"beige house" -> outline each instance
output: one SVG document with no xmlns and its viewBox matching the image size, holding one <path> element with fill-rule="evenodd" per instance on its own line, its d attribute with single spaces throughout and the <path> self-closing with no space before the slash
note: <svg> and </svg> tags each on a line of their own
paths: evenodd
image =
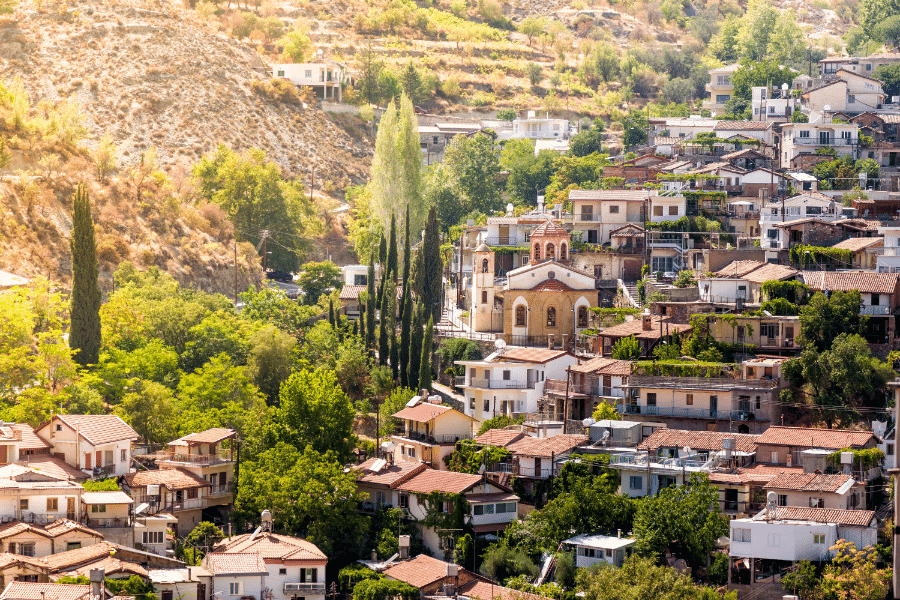
<svg viewBox="0 0 900 600">
<path fill-rule="evenodd" d="M 85 524 L 103 533 L 103 537 L 113 542 L 129 546 L 134 545 L 134 525 L 132 517 L 132 507 L 134 503 L 131 497 L 121 491 L 102 491 L 100 492 L 83 492 L 81 500 Z"/>
<path fill-rule="evenodd" d="M 51 420 L 36 430 L 36 435 L 50 445 L 54 454 L 62 457 L 65 462 L 91 474 L 113 477 L 123 476 L 129 472 L 131 465 L 131 449 L 133 441 L 139 438 L 138 434 L 117 415 L 54 415 Z"/>
<path fill-rule="evenodd" d="M 848 510 L 865 509 L 865 484 L 854 480 L 851 476 L 844 474 L 802 473 L 785 473 L 774 478 L 763 488 L 768 492 L 776 492 L 778 506 L 789 506 Z"/>
<path fill-rule="evenodd" d="M 83 492 L 82 486 L 69 480 L 61 480 L 32 468 L 15 465 L 8 465 L 0 469 L 0 515 L 8 521 L 15 520 L 39 524 L 51 523 L 59 519 L 65 518 L 75 521 L 82 519 L 80 498 Z"/>
<path fill-rule="evenodd" d="M 764 463 L 791 466 L 802 465 L 802 453 L 807 450 L 827 450 L 833 452 L 846 448 L 854 450 L 873 448 L 877 446 L 878 440 L 871 431 L 808 428 L 800 427 L 771 426 L 757 440 L 757 460 Z"/>
<path fill-rule="evenodd" d="M 165 456 L 156 458 L 160 469 L 182 469 L 209 482 L 210 486 L 206 495 L 205 508 L 216 506 L 227 506 L 233 503 L 233 484 L 234 454 L 236 434 L 235 430 L 224 428 L 214 428 L 202 432 L 189 434 L 168 443 Z"/>
<path fill-rule="evenodd" d="M 835 73 L 837 79 L 829 81 L 818 87 L 809 90 L 801 94 L 801 101 L 804 109 L 809 112 L 822 113 L 827 111 L 854 114 L 879 109 L 886 96 L 883 90 L 881 82 L 863 74 L 841 69 Z"/>
<path fill-rule="evenodd" d="M 702 108 L 709 110 L 713 116 L 719 115 L 724 113 L 725 105 L 732 97 L 734 87 L 732 82 L 732 78 L 735 72 L 740 68 L 741 64 L 736 63 L 709 70 L 710 82 L 706 84 L 705 89 L 709 94 L 709 98 L 702 103 Z"/>
<path fill-rule="evenodd" d="M 49 583 L 49 568 L 41 564 L 38 559 L 28 557 L 8 552 L 5 552 L 0 555 L 0 586 L 5 587 L 13 582 Z"/>
<path fill-rule="evenodd" d="M 828 117 L 818 122 L 812 123 L 788 123 L 782 124 L 781 152 L 780 161 L 781 167 L 787 169 L 791 168 L 795 159 L 802 154 L 814 154 L 817 150 L 825 148 L 832 148 L 837 152 L 837 156 L 851 155 L 857 157 L 859 138 L 858 133 L 859 127 L 857 123 L 835 123 Z"/>
<path fill-rule="evenodd" d="M 876 270 L 878 257 L 884 255 L 884 238 L 878 237 L 859 237 L 857 238 L 849 238 L 838 243 L 831 247 L 835 249 L 848 250 L 853 253 L 852 264 L 850 267 L 861 270 Z"/>
<path fill-rule="evenodd" d="M 141 471 L 125 475 L 124 482 L 136 504 L 150 504 L 147 514 L 170 513 L 178 519 L 176 534 L 187 535 L 202 519 L 203 509 L 207 506 L 210 483 L 204 479 L 182 468 L 171 468 L 149 471 Z"/>
<path fill-rule="evenodd" d="M 403 461 L 424 463 L 435 469 L 446 470 L 443 458 L 453 452 L 457 440 L 471 439 L 475 419 L 449 407 L 415 397 L 406 407 L 391 416 L 402 421 L 396 433 L 390 437 L 394 447 L 394 460 L 397 464 Z"/>
<path fill-rule="evenodd" d="M 209 598 L 208 592 L 211 588 L 211 581 L 212 575 L 205 569 L 199 566 L 189 566 L 184 568 L 149 570 L 148 577 L 161 600 L 205 600 Z"/>
<path fill-rule="evenodd" d="M 568 198 L 572 206 L 572 215 L 573 233 L 581 232 L 581 241 L 591 244 L 604 244 L 610 241 L 611 232 L 629 223 L 642 225 L 647 215 L 652 192 L 645 190 L 570 190 Z"/>
</svg>

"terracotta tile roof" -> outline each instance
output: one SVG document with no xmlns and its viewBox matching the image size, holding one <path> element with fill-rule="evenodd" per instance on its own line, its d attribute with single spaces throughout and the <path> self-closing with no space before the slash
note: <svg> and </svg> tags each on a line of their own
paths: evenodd
<svg viewBox="0 0 900 600">
<path fill-rule="evenodd" d="M 757 445 L 775 445 L 839 450 L 839 449 L 857 446 L 862 447 L 874 438 L 874 433 L 867 431 L 862 431 L 793 427 L 771 426 L 758 437 Z"/>
<path fill-rule="evenodd" d="M 853 479 L 848 475 L 844 474 L 837 474 L 831 475 L 812 473 L 785 473 L 774 478 L 765 486 L 765 489 L 777 489 L 801 491 L 829 492 L 833 493 L 838 491 L 842 486 Z"/>
<path fill-rule="evenodd" d="M 125 480 L 130 488 L 143 488 L 149 485 L 161 485 L 170 490 L 177 490 L 198 487 L 207 487 L 210 485 L 208 481 L 185 470 L 176 468 L 177 469 L 164 469 L 138 472 L 125 475 Z"/>
<path fill-rule="evenodd" d="M 400 419 L 404 419 L 422 423 L 426 423 L 445 413 L 454 409 L 446 406 L 425 402 L 421 402 L 414 407 L 406 407 L 391 416 Z"/>
<path fill-rule="evenodd" d="M 861 237 L 857 238 L 849 238 L 838 243 L 832 246 L 832 248 L 839 249 L 849 250 L 854 252 L 858 252 L 870 247 L 874 247 L 883 246 L 884 238 L 876 237 Z"/>
<path fill-rule="evenodd" d="M 53 537 L 48 533 L 38 526 L 17 521 L 13 521 L 2 525 L 0 525 L 0 540 L 15 536 L 23 533 L 27 533 L 41 536 L 49 539 Z"/>
<path fill-rule="evenodd" d="M 178 442 L 182 442 L 187 445 L 200 444 L 206 443 L 209 444 L 215 444 L 236 435 L 235 430 L 224 428 L 213 428 L 202 432 L 188 434 L 169 443 L 169 445 L 184 445 Z"/>
<path fill-rule="evenodd" d="M 642 202 L 647 200 L 649 193 L 645 190 L 570 190 L 568 200 L 580 200 L 597 201 L 601 200 Z"/>
<path fill-rule="evenodd" d="M 130 496 L 122 491 L 101 491 L 99 492 L 83 492 L 82 497 L 82 502 L 86 504 L 105 504 L 112 505 L 133 504 L 134 502 Z"/>
<path fill-rule="evenodd" d="M 628 224 L 612 230 L 610 233 L 610 237 L 642 237 L 647 232 L 644 228 L 638 225 Z"/>
<path fill-rule="evenodd" d="M 104 535 L 84 525 L 68 519 L 58 519 L 58 520 L 45 526 L 45 530 L 51 537 L 56 538 L 72 532 L 77 532 L 89 535 L 102 540 Z"/>
<path fill-rule="evenodd" d="M 27 424 L 15 424 L 10 427 L 16 431 L 20 431 L 22 439 L 18 444 L 19 450 L 34 450 L 38 451 L 43 450 L 49 451 L 50 445 L 35 434 L 34 428 Z"/>
<path fill-rule="evenodd" d="M 106 541 L 102 541 L 82 548 L 49 555 L 40 559 L 42 563 L 48 567 L 52 572 L 66 572 L 82 566 L 114 555 L 117 549 L 116 545 Z"/>
<path fill-rule="evenodd" d="M 736 166 L 728 162 L 715 162 L 689 171 L 690 174 L 699 174 L 710 173 L 715 171 L 724 170 L 739 174 L 743 174 L 748 172 L 744 169 Z"/>
<path fill-rule="evenodd" d="M 879 220 L 859 219 L 843 219 L 832 222 L 836 225 L 867 231 L 878 231 L 879 227 L 881 227 L 881 223 Z"/>
<path fill-rule="evenodd" d="M 689 431 L 673 429 L 658 429 L 636 447 L 641 450 L 655 451 L 662 447 L 675 447 L 682 448 L 686 446 L 694 450 L 711 451 L 718 451 L 723 449 L 722 445 L 724 438 L 735 438 L 735 451 L 750 453 L 756 452 L 757 440 L 759 436 L 748 434 L 736 434 L 723 432 L 701 431 Z"/>
<path fill-rule="evenodd" d="M 638 339 L 658 339 L 667 334 L 667 328 L 669 334 L 673 333 L 677 329 L 682 335 L 691 332 L 691 326 L 686 323 L 679 323 L 671 321 L 666 317 L 660 317 L 655 315 L 651 317 L 651 326 L 649 330 L 643 330 L 642 319 L 638 318 L 603 330 L 598 335 L 602 337 L 613 337 L 617 338 L 626 337 L 633 335 Z"/>
<path fill-rule="evenodd" d="M 520 498 L 515 493 L 509 492 L 495 492 L 497 493 L 477 494 L 471 494 L 466 496 L 467 501 L 472 502 L 487 502 L 510 501 L 518 501 Z"/>
<path fill-rule="evenodd" d="M 465 492 L 483 481 L 482 476 L 477 475 L 429 469 L 416 474 L 395 488 L 407 492 L 427 494 L 436 491 L 459 494 Z"/>
<path fill-rule="evenodd" d="M 56 415 L 55 418 L 60 420 L 74 431 L 77 428 L 81 436 L 93 446 L 126 440 L 136 440 L 140 437 L 128 424 L 116 415 L 67 415 Z M 52 421 L 44 425 L 41 429 L 52 424 Z"/>
<path fill-rule="evenodd" d="M 879 273 L 858 271 L 851 272 L 804 271 L 802 273 L 804 283 L 812 289 L 819 291 L 826 289 L 830 291 L 845 291 L 858 290 L 863 293 L 894 294 L 897 290 L 900 273 Z"/>
<path fill-rule="evenodd" d="M 459 588 L 458 593 L 461 596 L 466 598 L 484 600 L 545 600 L 544 597 L 497 585 L 489 582 L 477 579 L 467 583 Z"/>
<path fill-rule="evenodd" d="M 573 289 L 558 279 L 546 279 L 533 287 L 530 291 L 541 292 L 556 292 L 554 293 L 571 291 Z"/>
<path fill-rule="evenodd" d="M 209 554 L 204 558 L 210 572 L 215 575 L 234 574 L 252 575 L 253 574 L 267 574 L 266 567 L 260 554 L 255 552 L 245 553 L 230 553 L 214 552 Z"/>
<path fill-rule="evenodd" d="M 722 269 L 715 273 L 715 277 L 726 278 L 742 278 L 749 273 L 765 265 L 765 262 L 752 260 L 740 260 L 732 262 Z"/>
<path fill-rule="evenodd" d="M 403 461 L 398 463 L 386 465 L 383 469 L 376 473 L 370 470 L 373 464 L 380 459 L 375 458 L 371 458 L 353 469 L 359 472 L 358 481 L 373 485 L 382 485 L 393 488 L 414 475 L 428 468 L 426 464 L 420 463 Z"/>
<path fill-rule="evenodd" d="M 341 290 L 339 298 L 341 300 L 356 300 L 362 292 L 367 290 L 367 286 L 349 285 L 345 285 Z"/>
<path fill-rule="evenodd" d="M 736 151 L 722 155 L 723 156 L 719 157 L 725 161 L 733 160 L 749 156 L 766 158 L 764 154 L 758 152 L 758 151 L 749 148 L 737 151 Z"/>
<path fill-rule="evenodd" d="M 264 560 L 299 561 L 314 561 L 322 563 L 327 561 L 326 555 L 312 543 L 304 539 L 295 537 L 271 533 L 262 533 L 252 540 L 253 534 L 244 534 L 224 540 L 214 546 L 213 551 L 217 553 L 239 554 L 254 553 L 259 554 Z"/>
<path fill-rule="evenodd" d="M 777 507 L 775 513 L 776 520 L 807 521 L 821 523 L 834 523 L 838 525 L 866 527 L 870 525 L 875 517 L 874 511 L 795 507 Z M 755 516 L 753 520 L 765 520 L 765 513 Z"/>
<path fill-rule="evenodd" d="M 737 469 L 741 476 L 746 478 L 750 483 L 767 483 L 777 476 L 785 474 L 803 473 L 803 467 L 790 467 L 755 463 L 751 465 Z"/>
<path fill-rule="evenodd" d="M 574 435 L 562 434 L 547 438 L 540 438 L 527 436 L 509 445 L 507 449 L 515 455 L 539 457 L 545 457 L 558 456 L 563 453 L 572 451 L 576 447 L 581 444 L 586 443 L 589 437 L 581 435 Z"/>
<path fill-rule="evenodd" d="M 63 481 L 67 480 L 72 481 L 83 481 L 89 478 L 87 474 L 70 465 L 60 458 L 50 456 L 49 454 L 38 454 L 25 457 L 25 462 L 26 466 L 56 479 Z"/>
<path fill-rule="evenodd" d="M 602 357 L 595 357 L 579 365 L 571 367 L 571 372 L 588 374 L 605 375 L 626 376 L 631 374 L 631 362 L 628 361 Z"/>
<path fill-rule="evenodd" d="M 718 122 L 713 129 L 717 131 L 726 130 L 748 130 L 763 131 L 772 127 L 772 123 L 765 121 L 727 121 L 723 120 Z"/>
<path fill-rule="evenodd" d="M 498 362 L 507 361 L 540 363 L 544 364 L 569 354 L 566 350 L 555 350 L 538 348 L 508 347 L 502 354 L 497 356 Z"/>
<path fill-rule="evenodd" d="M 548 220 L 534 229 L 530 237 L 532 239 L 542 237 L 558 238 L 562 237 L 568 239 L 569 233 L 563 228 L 552 220 Z"/>
<path fill-rule="evenodd" d="M 146 580 L 149 576 L 149 572 L 139 564 L 134 562 L 121 560 L 111 557 L 107 557 L 99 561 L 84 565 L 72 572 L 76 576 L 88 576 L 91 569 L 103 568 L 107 576 L 114 574 L 118 574 L 137 575 Z"/>
<path fill-rule="evenodd" d="M 795 227 L 812 223 L 819 223 L 828 226 L 836 227 L 835 223 L 826 220 L 820 217 L 805 217 L 807 218 L 797 219 L 782 223 L 772 223 L 771 226 L 783 229 L 792 229 Z"/>
<path fill-rule="evenodd" d="M 747 274 L 744 278 L 749 282 L 761 284 L 767 281 L 774 280 L 783 280 L 797 275 L 799 272 L 798 270 L 787 266 L 767 263 L 763 266 Z"/>
<path fill-rule="evenodd" d="M 41 563 L 39 559 L 6 552 L 1 554 L 0 555 L 0 569 L 2 569 L 15 564 L 25 564 L 47 572 L 47 567 Z"/>
<path fill-rule="evenodd" d="M 25 582 L 11 581 L 0 595 L 0 600 L 80 600 L 89 598 L 91 591 L 90 585 Z"/>
<path fill-rule="evenodd" d="M 522 432 L 502 429 L 491 429 L 475 438 L 475 443 L 500 447 L 505 447 L 527 435 Z"/>
<path fill-rule="evenodd" d="M 415 558 L 398 562 L 387 569 L 383 573 L 386 577 L 407 583 L 419 589 L 424 588 L 447 577 L 447 562 L 421 554 Z M 474 573 L 467 572 L 463 567 L 459 567 L 460 573 L 466 572 L 477 577 Z"/>
</svg>

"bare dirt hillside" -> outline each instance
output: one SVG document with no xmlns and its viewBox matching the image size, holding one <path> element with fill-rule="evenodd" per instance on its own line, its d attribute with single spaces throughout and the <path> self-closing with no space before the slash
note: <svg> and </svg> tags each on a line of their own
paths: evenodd
<svg viewBox="0 0 900 600">
<path fill-rule="evenodd" d="M 86 123 L 95 141 L 108 133 L 119 147 L 119 160 L 133 165 L 149 147 L 156 148 L 160 164 L 190 166 L 220 141 L 239 151 L 255 146 L 262 149 L 289 174 L 307 179 L 314 168 L 318 182 L 331 181 L 338 188 L 348 181 L 362 181 L 367 177 L 372 151 L 370 140 L 347 133 L 359 131 L 343 117 L 339 125 L 321 110 L 271 100 L 253 90 L 252 81 L 268 78 L 254 49 L 221 34 L 215 34 L 187 19 L 190 13 L 168 5 L 156 11 L 126 5 L 78 0 L 61 6 L 42 5 L 42 12 L 23 2 L 14 18 L 0 23 L 0 79 L 22 78 L 35 101 L 73 97 L 86 115 Z"/>
</svg>

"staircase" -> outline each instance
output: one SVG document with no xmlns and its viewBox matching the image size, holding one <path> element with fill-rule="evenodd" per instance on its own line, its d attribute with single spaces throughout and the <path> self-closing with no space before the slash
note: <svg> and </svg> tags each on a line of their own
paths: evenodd
<svg viewBox="0 0 900 600">
<path fill-rule="evenodd" d="M 641 309 L 643 305 L 639 298 L 637 286 L 635 281 L 629 282 L 622 282 L 620 279 L 620 284 L 625 290 L 625 297 L 629 300 L 633 307 Z"/>
</svg>

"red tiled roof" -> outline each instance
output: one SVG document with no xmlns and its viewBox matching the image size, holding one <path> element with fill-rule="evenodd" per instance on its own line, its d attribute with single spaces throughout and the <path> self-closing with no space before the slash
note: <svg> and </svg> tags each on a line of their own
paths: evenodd
<svg viewBox="0 0 900 600">
<path fill-rule="evenodd" d="M 572 291 L 572 288 L 557 279 L 546 279 L 533 287 L 530 291 L 543 292 L 563 292 Z"/>
<path fill-rule="evenodd" d="M 138 472 L 125 475 L 125 479 L 129 487 L 134 488 L 143 488 L 149 485 L 161 485 L 170 490 L 176 490 L 197 487 L 207 487 L 210 485 L 208 481 L 185 470 L 184 469 L 164 469 Z"/>
<path fill-rule="evenodd" d="M 834 245 L 832 248 L 839 249 L 849 250 L 854 252 L 858 252 L 866 249 L 870 247 L 874 247 L 883 246 L 884 238 L 876 237 L 860 237 L 856 238 L 849 238 Z"/>
<path fill-rule="evenodd" d="M 46 566 L 42 564 L 39 559 L 6 552 L 1 554 L 0 555 L 0 570 L 14 564 L 25 564 L 34 567 L 43 571 L 46 573 L 48 570 Z"/>
<path fill-rule="evenodd" d="M 398 562 L 387 569 L 383 573 L 386 577 L 407 583 L 419 589 L 424 588 L 447 577 L 447 562 L 421 554 L 415 558 Z M 466 572 L 463 567 L 459 567 L 459 573 Z M 476 574 L 470 573 L 477 578 Z"/>
<path fill-rule="evenodd" d="M 29 425 L 24 423 L 22 424 L 15 424 L 10 427 L 16 431 L 21 431 L 22 440 L 17 444 L 19 449 L 20 450 L 50 450 L 50 445 L 35 434 L 34 429 Z"/>
<path fill-rule="evenodd" d="M 214 428 L 201 432 L 189 434 L 170 442 L 170 445 L 180 442 L 184 442 L 188 445 L 208 443 L 209 444 L 215 444 L 236 435 L 236 431 L 231 429 L 223 428 Z"/>
<path fill-rule="evenodd" d="M 537 363 L 546 363 L 569 354 L 566 350 L 555 350 L 538 348 L 508 347 L 502 355 L 498 355 L 498 359 L 504 361 L 530 362 Z"/>
<path fill-rule="evenodd" d="M 860 447 L 865 445 L 874 438 L 874 433 L 867 431 L 841 430 L 793 427 L 771 426 L 758 437 L 757 445 L 773 445 L 830 449 L 837 450 L 856 446 Z"/>
<path fill-rule="evenodd" d="M 526 435 L 522 432 L 502 429 L 490 429 L 476 438 L 475 442 L 479 444 L 495 446 L 501 447 L 505 447 Z"/>
<path fill-rule="evenodd" d="M 367 290 L 367 286 L 349 285 L 345 285 L 341 290 L 339 298 L 341 300 L 356 300 L 362 292 Z"/>
<path fill-rule="evenodd" d="M 74 431 L 77 429 L 82 437 L 91 444 L 95 446 L 119 441 L 139 439 L 139 435 L 126 423 L 119 417 L 115 415 L 79 415 L 65 414 L 55 416 L 54 419 L 58 419 Z M 43 425 L 39 430 L 52 425 L 52 421 Z"/>
<path fill-rule="evenodd" d="M 598 335 L 602 337 L 613 337 L 617 338 L 626 337 L 633 335 L 638 339 L 658 339 L 668 334 L 674 333 L 676 329 L 682 334 L 690 333 L 692 327 L 686 323 L 679 323 L 670 321 L 668 317 L 651 316 L 651 317 L 651 326 L 649 330 L 643 330 L 642 318 L 636 318 L 632 321 L 623 323 L 603 330 Z"/>
<path fill-rule="evenodd" d="M 558 456 L 563 453 L 569 452 L 579 445 L 587 442 L 588 436 L 561 434 L 547 438 L 540 438 L 527 436 L 507 446 L 507 449 L 515 455 L 539 457 L 545 457 Z"/>
<path fill-rule="evenodd" d="M 767 263 L 763 266 L 748 273 L 744 278 L 749 282 L 762 284 L 767 281 L 776 280 L 783 280 L 798 274 L 798 270 L 787 266 Z"/>
<path fill-rule="evenodd" d="M 465 584 L 459 588 L 458 593 L 461 596 L 472 599 L 485 600 L 545 600 L 544 597 L 501 586 L 488 582 L 476 579 Z"/>
<path fill-rule="evenodd" d="M 858 271 L 852 272 L 803 271 L 802 275 L 805 284 L 814 290 L 845 291 L 857 290 L 864 293 L 894 294 L 897 289 L 900 273 L 879 273 Z"/>
<path fill-rule="evenodd" d="M 766 130 L 772 127 L 772 123 L 765 121 L 718 121 L 713 130 Z"/>
<path fill-rule="evenodd" d="M 732 262 L 722 269 L 715 273 L 715 277 L 726 278 L 742 278 L 749 273 L 765 265 L 765 262 L 752 260 L 738 260 Z"/>
<path fill-rule="evenodd" d="M 84 525 L 68 519 L 59 519 L 45 526 L 45 530 L 51 537 L 56 538 L 67 534 L 73 532 L 83 533 L 102 540 L 104 535 Z"/>
<path fill-rule="evenodd" d="M 0 600 L 79 600 L 89 598 L 91 594 L 90 585 L 44 583 L 11 581 L 0 595 Z"/>
<path fill-rule="evenodd" d="M 149 578 L 149 572 L 140 565 L 134 562 L 121 560 L 111 557 L 107 557 L 99 561 L 80 567 L 74 571 L 75 576 L 88 576 L 90 571 L 94 569 L 104 569 L 106 575 L 115 574 L 124 574 L 137 575 L 145 580 Z"/>
<path fill-rule="evenodd" d="M 756 452 L 757 440 L 759 436 L 750 434 L 736 434 L 723 432 L 701 431 L 689 431 L 673 429 L 657 429 L 639 445 L 637 449 L 655 451 L 662 447 L 675 447 L 682 448 L 686 446 L 694 450 L 713 451 L 719 451 L 723 449 L 722 443 L 725 438 L 735 438 L 735 451 L 750 453 Z"/>
<path fill-rule="evenodd" d="M 779 489 L 801 491 L 829 492 L 833 493 L 853 478 L 848 475 L 844 474 L 838 474 L 830 475 L 814 473 L 786 473 L 771 479 L 764 489 Z"/>
<path fill-rule="evenodd" d="M 232 574 L 267 574 L 266 567 L 260 554 L 255 552 L 245 553 L 232 553 L 214 552 L 207 554 L 206 559 L 210 572 L 215 575 Z"/>
<path fill-rule="evenodd" d="M 856 218 L 858 219 L 844 219 L 832 222 L 836 225 L 848 227 L 865 231 L 877 231 L 881 227 L 881 223 L 879 220 L 875 220 Z"/>
<path fill-rule="evenodd" d="M 384 485 L 390 488 L 394 488 L 405 480 L 422 471 L 429 469 L 425 463 L 408 462 L 404 461 L 398 463 L 385 465 L 385 467 L 378 472 L 371 472 L 371 466 L 380 459 L 374 458 L 367 459 L 369 460 L 353 468 L 360 473 L 358 481 L 374 485 Z"/>
<path fill-rule="evenodd" d="M 552 220 L 548 220 L 534 229 L 530 237 L 532 239 L 541 237 L 560 238 L 569 238 L 569 233 L 563 228 Z"/>
<path fill-rule="evenodd" d="M 435 491 L 458 494 L 465 492 L 483 481 L 482 476 L 477 475 L 429 469 L 416 474 L 395 488 L 407 492 L 428 494 Z"/>
<path fill-rule="evenodd" d="M 38 526 L 20 522 L 14 521 L 1 525 L 0 526 L 0 540 L 15 536 L 22 533 L 26 533 L 33 534 L 48 538 L 48 539 L 54 537 Z"/>
<path fill-rule="evenodd" d="M 75 481 L 81 481 L 86 480 L 89 476 L 61 459 L 47 454 L 26 455 L 24 465 L 46 475 L 62 481 L 70 480 Z"/>
<path fill-rule="evenodd" d="M 42 563 L 48 567 L 53 572 L 65 572 L 89 563 L 92 563 L 115 554 L 117 546 L 106 541 L 102 541 L 82 548 L 53 554 L 40 559 Z"/>
<path fill-rule="evenodd" d="M 452 408 L 446 406 L 426 402 L 422 402 L 412 407 L 406 407 L 391 416 L 400 419 L 404 419 L 422 423 L 427 423 L 446 412 L 453 410 Z"/>
<path fill-rule="evenodd" d="M 810 521 L 821 523 L 834 523 L 840 525 L 865 527 L 870 525 L 875 516 L 874 511 L 795 507 L 778 507 L 775 511 L 775 519 L 782 520 Z M 759 520 L 765 520 L 764 514 Z"/>
<path fill-rule="evenodd" d="M 648 192 L 645 190 L 573 190 L 569 192 L 568 200 L 578 200 L 599 201 L 603 200 L 618 201 L 636 201 L 645 202 L 648 198 Z"/>
<path fill-rule="evenodd" d="M 595 357 L 579 365 L 570 368 L 570 372 L 590 374 L 605 375 L 626 376 L 631 374 L 631 362 L 628 361 L 602 357 Z"/>
<path fill-rule="evenodd" d="M 244 534 L 226 539 L 216 544 L 213 550 L 216 553 L 239 554 L 254 553 L 259 554 L 264 560 L 297 561 L 314 561 L 324 563 L 328 560 L 326 555 L 314 544 L 304 539 L 295 537 L 271 533 L 261 533 L 254 538 L 252 534 Z"/>
</svg>

